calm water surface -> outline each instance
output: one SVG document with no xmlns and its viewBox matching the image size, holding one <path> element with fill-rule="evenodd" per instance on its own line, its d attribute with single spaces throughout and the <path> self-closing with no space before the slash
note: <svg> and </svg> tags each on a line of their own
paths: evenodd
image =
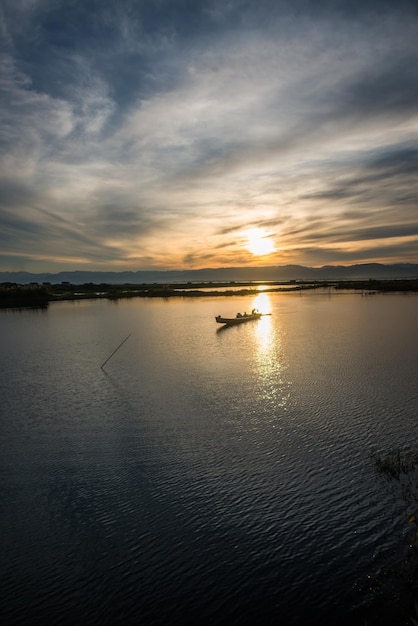
<svg viewBox="0 0 418 626">
<path fill-rule="evenodd" d="M 373 618 L 365 611 L 388 563 L 393 563 L 407 543 L 404 534 L 407 503 L 376 471 L 370 454 L 413 445 L 417 438 L 418 372 L 418 298 L 414 296 L 305 293 L 187 299 L 67 302 L 50 305 L 46 311 L 0 311 L 1 362 L 0 393 L 1 584 L 0 621 L 5 624 L 210 624 L 357 625 Z M 214 321 L 215 314 L 232 315 L 256 306 L 273 314 L 258 321 L 220 331 Z M 130 332 L 130 337 L 104 368 L 99 367 Z"/>
</svg>

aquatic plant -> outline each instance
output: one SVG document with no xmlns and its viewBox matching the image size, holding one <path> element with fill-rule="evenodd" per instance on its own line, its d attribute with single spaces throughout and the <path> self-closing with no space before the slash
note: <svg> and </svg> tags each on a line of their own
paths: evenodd
<svg viewBox="0 0 418 626">
<path fill-rule="evenodd" d="M 48 303 L 48 293 L 45 286 L 36 284 L 24 285 L 20 285 L 13 283 L 0 283 L 0 308 L 38 307 L 46 306 Z"/>
<path fill-rule="evenodd" d="M 371 456 L 378 472 L 399 480 L 401 474 L 407 474 L 418 466 L 418 455 L 409 451 L 402 451 L 399 449 L 395 450 L 391 450 L 385 454 L 380 454 L 376 453 Z"/>
<path fill-rule="evenodd" d="M 377 473 L 386 479 L 389 487 L 395 496 L 402 499 L 408 512 L 406 522 L 417 526 L 404 534 L 409 547 L 407 552 L 405 552 L 406 547 L 399 546 L 398 561 L 389 566 L 387 570 L 392 573 L 393 579 L 397 587 L 397 602 L 399 607 L 403 606 L 405 611 L 404 615 L 408 623 L 418 626 L 418 603 L 417 599 L 418 577 L 418 505 L 417 501 L 418 491 L 418 452 L 410 448 L 406 449 L 397 448 L 381 453 L 375 453 L 371 455 Z M 388 597 L 382 596 L 382 602 L 393 604 L 395 597 L 393 589 Z"/>
<path fill-rule="evenodd" d="M 415 605 L 415 615 L 412 617 L 411 615 L 411 621 L 413 625 L 414 626 L 418 626 L 418 603 L 416 600 Z"/>
</svg>

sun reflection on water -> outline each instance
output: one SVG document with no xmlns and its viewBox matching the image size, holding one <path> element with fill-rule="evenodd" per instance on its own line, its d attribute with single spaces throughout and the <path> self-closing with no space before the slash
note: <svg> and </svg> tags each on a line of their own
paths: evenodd
<svg viewBox="0 0 418 626">
<path fill-rule="evenodd" d="M 255 332 L 257 340 L 257 360 L 261 364 L 270 359 L 275 346 L 273 334 L 273 326 L 271 316 L 271 307 L 269 294 L 261 293 L 253 299 L 253 307 L 261 312 L 263 316 L 257 323 L 255 327 Z"/>
<path fill-rule="evenodd" d="M 280 407 L 285 408 L 288 402 L 290 394 L 290 384 L 285 375 L 286 367 L 286 362 L 281 340 L 279 320 L 271 316 L 272 310 L 270 296 L 265 293 L 259 293 L 253 300 L 252 306 L 265 315 L 256 324 L 254 328 L 256 340 L 255 351 L 255 361 L 257 365 L 257 372 L 261 382 L 260 391 L 264 401 L 272 407 Z"/>
<path fill-rule="evenodd" d="M 258 310 L 262 313 L 266 314 L 267 313 L 271 313 L 271 309 L 270 296 L 267 294 L 262 292 L 253 298 L 253 307 Z"/>
<path fill-rule="evenodd" d="M 269 289 L 269 286 L 267 285 L 261 284 L 263 285 L 257 285 L 257 289 L 260 293 L 261 292 L 265 291 Z"/>
</svg>

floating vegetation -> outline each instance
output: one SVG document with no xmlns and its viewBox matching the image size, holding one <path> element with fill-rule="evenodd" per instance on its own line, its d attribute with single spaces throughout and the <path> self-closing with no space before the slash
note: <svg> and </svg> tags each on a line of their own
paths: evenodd
<svg viewBox="0 0 418 626">
<path fill-rule="evenodd" d="M 263 292 L 277 292 L 310 290 L 328 286 L 328 283 L 318 281 L 304 282 L 286 282 L 280 281 L 267 283 L 251 281 L 241 282 L 230 281 L 222 283 L 207 282 L 195 283 L 190 282 L 169 284 L 151 283 L 134 284 L 128 283 L 112 285 L 107 283 L 93 284 L 95 283 L 74 284 L 64 281 L 59 284 L 45 283 L 41 286 L 36 283 L 28 285 L 19 285 L 15 283 L 0 283 L 0 308 L 9 307 L 32 306 L 43 304 L 47 305 L 51 301 L 76 300 L 106 298 L 113 301 L 120 299 L 143 297 L 149 298 L 154 297 L 160 298 L 183 297 L 238 296 L 253 296 L 260 293 L 259 287 L 263 285 Z"/>
<path fill-rule="evenodd" d="M 38 307 L 44 307 L 48 305 L 49 296 L 46 287 L 38 284 L 20 285 L 13 283 L 0 283 L 0 308 Z"/>
<path fill-rule="evenodd" d="M 372 456 L 376 469 L 380 473 L 399 480 L 402 473 L 403 474 L 407 474 L 418 467 L 418 454 L 410 451 L 402 451 L 398 449 L 396 450 L 392 450 L 384 454 L 375 453 Z"/>
<path fill-rule="evenodd" d="M 379 292 L 418 292 L 418 279 L 414 278 L 415 279 L 377 279 L 344 281 L 340 281 L 335 284 L 335 289 L 339 290 L 340 289 L 361 290 L 364 294 L 370 295 Z"/>
<path fill-rule="evenodd" d="M 413 616 L 411 616 L 411 621 L 413 625 L 414 626 L 418 626 L 418 602 L 415 602 L 415 615 Z"/>
<path fill-rule="evenodd" d="M 404 545 L 400 545 L 395 562 L 383 567 L 381 571 L 385 576 L 380 597 L 377 602 L 384 608 L 382 620 L 386 625 L 385 614 L 392 610 L 399 613 L 396 619 L 396 624 L 412 624 L 418 626 L 418 603 L 417 599 L 418 583 L 418 451 L 410 448 L 404 449 L 397 448 L 380 453 L 375 453 L 371 455 L 377 473 L 387 479 L 392 493 L 399 501 L 404 503 L 406 515 L 406 521 L 409 528 L 402 532 Z M 373 584 L 378 585 L 382 576 L 377 581 Z M 392 619 L 391 623 L 395 623 Z"/>
</svg>

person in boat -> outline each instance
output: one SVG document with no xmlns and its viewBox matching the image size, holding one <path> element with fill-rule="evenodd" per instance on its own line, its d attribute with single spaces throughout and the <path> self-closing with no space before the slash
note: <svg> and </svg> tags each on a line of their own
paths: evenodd
<svg viewBox="0 0 418 626">
<path fill-rule="evenodd" d="M 242 315 L 239 311 L 236 315 L 236 318 L 241 318 L 242 316 Z"/>
</svg>

